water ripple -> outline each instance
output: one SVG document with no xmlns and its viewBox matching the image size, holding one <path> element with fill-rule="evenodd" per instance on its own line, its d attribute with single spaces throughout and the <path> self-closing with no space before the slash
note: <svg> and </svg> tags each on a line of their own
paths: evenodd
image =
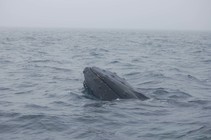
<svg viewBox="0 0 211 140">
<path fill-rule="evenodd" d="M 134 140 L 143 139 L 149 140 L 160 139 L 183 139 L 188 140 L 211 139 L 211 102 L 210 89 L 211 82 L 210 47 L 211 41 L 209 32 L 166 32 L 150 31 L 96 30 L 44 29 L 0 29 L 0 64 L 1 68 L 0 73 L 0 129 L 1 139 L 15 139 L 19 140 L 26 139 L 59 139 L 63 140 L 76 139 L 101 139 L 105 140 L 128 139 Z M 101 101 L 92 99 L 87 97 L 83 88 L 83 69 L 88 66 L 97 66 L 115 72 L 120 76 L 124 78 L 141 92 L 147 95 L 151 99 L 144 101 L 130 99 L 128 100 L 124 99 L 112 101 Z"/>
</svg>

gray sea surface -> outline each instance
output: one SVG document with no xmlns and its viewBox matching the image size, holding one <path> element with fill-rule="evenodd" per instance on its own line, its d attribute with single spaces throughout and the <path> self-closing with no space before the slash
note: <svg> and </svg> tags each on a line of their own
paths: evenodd
<svg viewBox="0 0 211 140">
<path fill-rule="evenodd" d="M 211 140 L 211 32 L 175 31 L 152 31 L 130 30 L 110 30 L 78 29 L 46 29 L 0 28 L 0 140 L 7 140 L 107 140 Z M 143 101 L 135 99 L 129 99 L 110 101 L 101 101 L 88 98 L 84 95 L 83 81 L 84 77 L 82 71 L 86 66 L 96 66 L 116 73 L 121 77 L 125 78 L 132 86 L 150 98 L 149 100 Z"/>
</svg>

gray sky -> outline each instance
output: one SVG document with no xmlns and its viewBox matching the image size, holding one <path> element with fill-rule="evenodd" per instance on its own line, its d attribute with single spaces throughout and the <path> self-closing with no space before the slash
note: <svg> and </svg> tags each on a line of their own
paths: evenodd
<svg viewBox="0 0 211 140">
<path fill-rule="evenodd" d="M 153 30 L 154 29 L 163 30 L 161 29 L 170 30 L 211 30 L 211 0 L 0 0 L 0 26 L 13 27 L 52 27 L 85 28 L 124 28 Z"/>
</svg>

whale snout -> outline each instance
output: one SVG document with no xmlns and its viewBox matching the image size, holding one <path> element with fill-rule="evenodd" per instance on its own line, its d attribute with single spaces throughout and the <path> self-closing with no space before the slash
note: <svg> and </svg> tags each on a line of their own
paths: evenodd
<svg viewBox="0 0 211 140">
<path fill-rule="evenodd" d="M 120 99 L 124 99 L 135 98 L 143 100 L 148 99 L 146 96 L 134 90 L 130 84 L 126 82 L 124 78 L 119 77 L 116 73 L 111 72 L 107 70 L 101 69 L 97 67 L 85 67 L 85 69 L 83 71 L 85 80 L 84 81 L 85 89 L 89 89 L 87 90 L 92 92 L 89 93 L 91 94 L 95 97 L 102 100 L 113 100 L 118 98 Z"/>
</svg>

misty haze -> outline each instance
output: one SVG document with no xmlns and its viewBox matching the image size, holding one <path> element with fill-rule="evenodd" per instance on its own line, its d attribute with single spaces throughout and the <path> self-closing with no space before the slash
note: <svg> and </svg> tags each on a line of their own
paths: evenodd
<svg viewBox="0 0 211 140">
<path fill-rule="evenodd" d="M 156 30 L 211 30 L 211 0 L 161 0 L 157 1 L 153 0 L 83 0 L 0 0 L 0 26 L 5 27 L 52 27 L 75 28 L 110 28 L 133 29 Z"/>
</svg>

